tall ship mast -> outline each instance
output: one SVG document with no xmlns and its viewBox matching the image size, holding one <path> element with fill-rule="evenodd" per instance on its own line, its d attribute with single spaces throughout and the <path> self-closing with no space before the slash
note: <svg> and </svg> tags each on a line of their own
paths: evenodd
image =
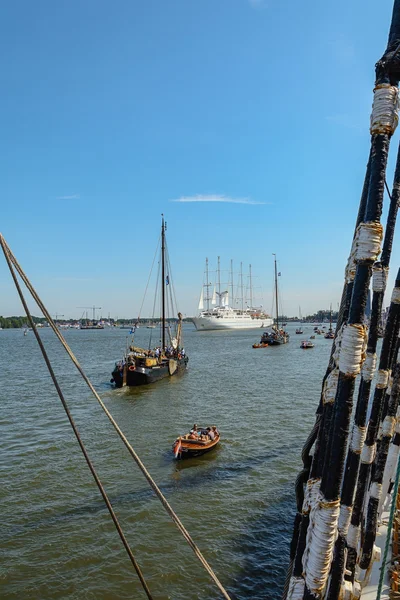
<svg viewBox="0 0 400 600">
<path fill-rule="evenodd" d="M 253 291 L 251 265 L 249 267 L 249 281 L 250 285 L 249 298 L 249 305 L 245 305 L 242 263 L 240 265 L 239 281 L 240 297 L 236 299 L 236 303 L 240 304 L 240 308 L 235 307 L 235 300 L 233 293 L 233 262 L 231 259 L 230 272 L 230 285 L 224 290 L 221 283 L 220 257 L 219 256 L 217 261 L 216 284 L 211 299 L 211 308 L 210 305 L 210 297 L 209 292 L 211 285 L 209 281 L 209 267 L 208 258 L 206 259 L 205 278 L 205 282 L 202 288 L 198 308 L 199 312 L 198 316 L 191 318 L 197 330 L 201 331 L 212 330 L 247 329 L 255 329 L 268 327 L 273 324 L 272 318 L 263 310 L 262 306 L 258 307 L 253 307 Z M 231 290 L 231 294 L 229 294 L 229 286 Z"/>
</svg>

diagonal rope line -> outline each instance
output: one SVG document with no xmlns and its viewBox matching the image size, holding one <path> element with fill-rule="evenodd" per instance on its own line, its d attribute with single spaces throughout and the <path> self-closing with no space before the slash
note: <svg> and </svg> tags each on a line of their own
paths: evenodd
<svg viewBox="0 0 400 600">
<path fill-rule="evenodd" d="M 145 289 L 144 293 L 137 320 L 139 322 L 141 314 L 145 300 L 148 288 L 152 274 L 154 266 L 155 261 L 158 254 L 158 250 L 160 245 L 161 237 L 160 237 L 158 241 L 157 247 L 154 255 L 153 260 L 148 278 Z"/>
<path fill-rule="evenodd" d="M 123 544 L 129 556 L 139 578 L 145 592 L 149 600 L 154 600 L 152 596 L 139 566 L 134 556 L 117 518 L 110 501 L 91 461 L 81 438 L 55 374 L 42 341 L 39 335 L 35 324 L 30 313 L 10 259 L 8 251 L 3 244 L 4 239 L 0 235 L 0 241 L 6 260 L 31 327 L 37 340 L 44 359 L 56 389 L 74 433 L 90 470 L 102 496 Z"/>
<path fill-rule="evenodd" d="M 48 321 L 51 327 L 73 362 L 86 383 L 112 424 L 151 487 L 191 548 L 196 556 L 210 576 L 226 600 L 231 600 L 227 592 L 184 526 L 166 499 L 126 437 L 113 417 L 101 399 L 65 340 L 53 321 L 50 315 L 38 296 L 35 290 L 26 276 L 2 235 L 0 233 L 0 244 L 3 248 L 3 250 L 9 257 L 37 304 Z"/>
</svg>

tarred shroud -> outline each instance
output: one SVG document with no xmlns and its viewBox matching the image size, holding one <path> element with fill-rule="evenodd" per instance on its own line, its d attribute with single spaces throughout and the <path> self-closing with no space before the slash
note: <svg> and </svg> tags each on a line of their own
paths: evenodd
<svg viewBox="0 0 400 600">
<path fill-rule="evenodd" d="M 359 468 L 360 456 L 348 456 L 344 484 L 341 491 L 349 432 L 350 416 L 352 410 L 355 380 L 340 373 L 336 398 L 334 404 L 322 404 L 322 394 L 317 413 L 316 424 L 305 445 L 302 455 L 304 467 L 297 480 L 297 512 L 291 548 L 290 575 L 301 578 L 303 571 L 302 557 L 306 546 L 306 537 L 309 524 L 309 514 L 302 514 L 303 486 L 308 478 L 321 478 L 321 491 L 326 501 L 334 501 L 344 497 L 352 506 Z M 371 137 L 371 147 L 356 226 L 363 222 L 379 222 L 381 218 L 389 147 L 392 131 L 382 133 L 373 133 Z M 358 324 L 363 322 L 366 301 L 371 277 L 373 260 L 363 260 L 358 263 L 354 280 L 345 282 L 336 333 L 343 323 Z M 385 84 L 397 86 L 400 78 L 400 0 L 395 0 L 387 49 L 377 64 L 375 86 Z M 384 267 L 389 265 L 400 187 L 400 158 L 398 158 L 395 179 L 382 256 Z M 332 577 L 328 596 L 329 600 L 336 600 L 343 580 L 345 540 L 340 535 L 336 544 L 331 573 Z M 375 352 L 383 297 L 384 292 L 374 292 L 372 305 L 371 326 L 368 341 L 368 351 Z M 356 421 L 361 426 L 365 420 L 370 391 L 370 382 L 362 382 L 357 402 Z M 305 584 L 304 599 L 315 600 L 315 595 Z M 335 365 L 333 360 L 334 344 L 330 361 L 323 383 Z M 315 441 L 314 457 L 310 457 L 310 450 Z M 287 598 L 288 585 L 283 596 Z"/>
</svg>

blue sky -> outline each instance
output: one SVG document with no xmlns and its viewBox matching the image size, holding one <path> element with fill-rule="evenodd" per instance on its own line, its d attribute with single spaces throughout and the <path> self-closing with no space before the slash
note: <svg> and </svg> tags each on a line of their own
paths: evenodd
<svg viewBox="0 0 400 600">
<path fill-rule="evenodd" d="M 214 266 L 218 254 L 224 267 L 252 264 L 256 287 L 263 290 L 263 306 L 271 306 L 273 251 L 278 257 L 284 311 L 296 315 L 300 304 L 303 314 L 339 301 L 369 149 L 369 121 L 375 65 L 386 45 L 393 0 L 320 1 L 246 0 L 150 0 L 146 2 L 90 0 L 61 3 L 45 0 L 35 3 L 24 1 L 2 5 L 0 26 L 1 120 L 0 140 L 2 217 L 0 229 L 50 310 L 77 318 L 83 311 L 76 307 L 95 304 L 113 316 L 132 316 L 138 312 L 157 241 L 162 211 L 168 220 L 169 247 L 180 308 L 187 316 L 196 313 L 206 255 Z M 3 259 L 0 263 L 0 315 L 23 314 Z M 393 138 L 389 177 L 391 183 L 399 132 Z M 392 274 L 400 263 L 400 252 L 395 239 Z M 150 297 L 143 313 L 150 313 Z"/>
</svg>

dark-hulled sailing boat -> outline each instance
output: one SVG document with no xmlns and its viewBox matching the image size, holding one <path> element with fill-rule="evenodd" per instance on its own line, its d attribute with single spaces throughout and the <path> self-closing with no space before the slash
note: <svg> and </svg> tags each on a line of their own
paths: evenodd
<svg viewBox="0 0 400 600">
<path fill-rule="evenodd" d="M 334 339 L 335 335 L 333 330 L 332 327 L 332 305 L 330 305 L 330 326 L 328 332 L 326 332 L 324 336 L 326 340 L 327 339 Z"/>
<path fill-rule="evenodd" d="M 279 327 L 279 313 L 278 296 L 277 263 L 276 258 L 276 254 L 274 254 L 275 291 L 276 318 L 275 325 L 271 329 L 271 331 L 264 332 L 260 340 L 260 344 L 277 345 L 286 344 L 289 340 L 289 335 L 284 329 Z"/>
<path fill-rule="evenodd" d="M 135 346 L 133 337 L 131 345 L 121 361 L 117 362 L 113 371 L 111 382 L 115 383 L 116 387 L 146 385 L 176 374 L 186 369 L 188 358 L 182 345 L 182 314 L 177 312 L 178 320 L 175 335 L 171 330 L 171 322 L 166 318 L 167 286 L 170 291 L 169 306 L 173 306 L 173 298 L 170 266 L 167 254 L 165 233 L 166 229 L 166 224 L 162 215 L 161 238 L 161 303 L 160 336 L 161 345 L 152 349 L 150 336 L 149 348 L 145 349 Z M 135 331 L 134 327 L 133 336 Z"/>
</svg>

